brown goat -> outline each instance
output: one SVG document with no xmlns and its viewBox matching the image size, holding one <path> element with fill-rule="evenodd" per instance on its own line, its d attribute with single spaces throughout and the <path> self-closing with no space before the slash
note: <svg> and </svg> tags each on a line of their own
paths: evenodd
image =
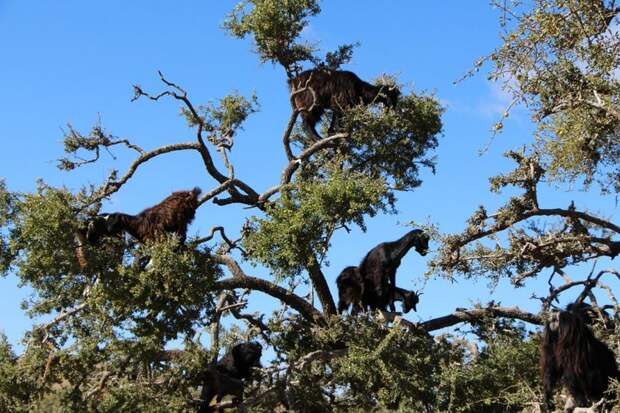
<svg viewBox="0 0 620 413">
<path fill-rule="evenodd" d="M 288 81 L 289 88 L 291 93 L 291 104 L 293 109 L 300 112 L 306 133 L 315 140 L 322 139 L 316 131 L 315 126 L 327 109 L 332 110 L 332 118 L 328 133 L 333 133 L 339 118 L 344 110 L 360 104 L 367 105 L 380 102 L 388 107 L 395 107 L 401 92 L 396 87 L 386 85 L 376 86 L 363 81 L 355 73 L 348 71 L 330 70 L 318 68 L 301 72 L 298 76 Z"/>
<path fill-rule="evenodd" d="M 587 324 L 587 318 L 579 306 L 573 307 L 569 306 L 567 311 L 554 312 L 546 324 L 540 352 L 540 367 L 544 390 L 544 400 L 547 408 L 551 410 L 553 406 L 552 395 L 555 384 L 559 381 L 564 386 L 571 396 L 564 407 L 565 411 L 571 411 L 576 407 L 586 407 L 602 398 L 608 387 L 610 378 L 620 378 L 614 354 L 606 344 L 596 338 Z"/>
<path fill-rule="evenodd" d="M 79 263 L 83 268 L 86 264 L 86 259 L 82 246 L 85 241 L 92 245 L 96 245 L 102 237 L 119 235 L 123 232 L 127 232 L 137 240 L 142 243 L 160 240 L 165 234 L 175 234 L 179 237 L 180 243 L 185 243 L 188 226 L 195 217 L 195 212 L 199 205 L 198 198 L 202 190 L 197 187 L 190 191 L 179 191 L 173 193 L 157 205 L 146 209 L 136 215 L 130 215 L 122 213 L 114 213 L 98 215 L 89 222 L 86 228 L 75 235 L 78 242 L 77 254 Z"/>
</svg>

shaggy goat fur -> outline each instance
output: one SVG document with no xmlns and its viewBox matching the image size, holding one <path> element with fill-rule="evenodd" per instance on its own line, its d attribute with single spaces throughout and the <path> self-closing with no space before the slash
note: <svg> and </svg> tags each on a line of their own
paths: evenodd
<svg viewBox="0 0 620 413">
<path fill-rule="evenodd" d="M 568 311 L 553 312 L 546 324 L 540 351 L 540 368 L 544 390 L 544 399 L 546 406 L 551 410 L 553 406 L 552 399 L 553 390 L 558 380 L 570 394 L 572 400 L 568 400 L 564 411 L 571 411 L 575 407 L 585 407 L 602 398 L 608 387 L 610 377 L 618 379 L 619 375 L 614 353 L 603 342 L 596 338 L 588 326 L 581 307 L 572 308 Z"/>
<path fill-rule="evenodd" d="M 364 302 L 364 281 L 360 274 L 358 267 L 350 266 L 344 269 L 339 275 L 336 280 L 339 295 L 338 312 L 342 314 L 351 307 L 351 314 L 356 314 L 365 310 L 373 307 L 372 303 Z M 407 313 L 412 310 L 417 311 L 416 307 L 419 300 L 419 295 L 415 292 L 396 287 L 394 295 L 394 301 L 402 301 L 402 312 Z"/>
<path fill-rule="evenodd" d="M 79 264 L 83 268 L 88 264 L 83 247 L 86 242 L 92 245 L 98 244 L 102 237 L 120 235 L 123 231 L 128 233 L 142 243 L 160 240 L 165 234 L 175 234 L 179 237 L 180 243 L 185 243 L 188 225 L 192 222 L 195 216 L 195 212 L 199 205 L 198 198 L 202 190 L 197 187 L 190 191 L 179 191 L 173 193 L 157 205 L 146 209 L 136 215 L 130 215 L 122 213 L 114 213 L 98 215 L 88 222 L 85 228 L 79 230 L 76 234 L 77 247 L 76 252 Z"/>
<path fill-rule="evenodd" d="M 389 304 L 391 311 L 395 311 L 395 292 L 396 286 L 395 282 L 396 272 L 405 254 L 413 247 L 422 256 L 426 255 L 428 248 L 429 236 L 420 230 L 416 229 L 411 231 L 401 238 L 392 242 L 385 242 L 378 245 L 369 251 L 359 266 L 360 275 L 364 281 L 363 302 L 367 303 L 373 309 L 378 309 L 385 310 Z"/>
<path fill-rule="evenodd" d="M 87 240 L 92 244 L 96 244 L 102 236 L 117 235 L 125 231 L 142 243 L 159 240 L 164 234 L 171 233 L 178 235 L 182 244 L 185 242 L 188 226 L 195 217 L 195 212 L 198 207 L 198 197 L 201 192 L 200 188 L 195 188 L 190 191 L 181 191 L 175 192 L 158 204 L 144 210 L 135 216 L 122 213 L 115 213 L 100 215 L 90 222 L 86 236 Z"/>
<path fill-rule="evenodd" d="M 260 360 L 262 353 L 262 347 L 259 343 L 253 342 L 243 342 L 236 345 L 216 363 L 215 367 L 211 366 L 206 372 L 201 394 L 202 403 L 197 413 L 205 413 L 213 411 L 209 405 L 215 396 L 218 404 L 225 395 L 233 395 L 238 403 L 242 401 L 244 386 L 243 380 L 251 378 L 252 374 L 252 369 L 261 367 Z"/>
<path fill-rule="evenodd" d="M 327 108 L 332 111 L 332 118 L 328 133 L 333 133 L 343 110 L 361 104 L 381 103 L 389 107 L 395 107 L 401 92 L 396 87 L 386 85 L 376 86 L 363 81 L 355 73 L 348 71 L 330 70 L 319 68 L 301 72 L 298 76 L 288 81 L 289 88 L 291 92 L 291 103 L 294 110 L 300 111 L 305 131 L 314 139 L 321 139 L 315 128 Z"/>
</svg>

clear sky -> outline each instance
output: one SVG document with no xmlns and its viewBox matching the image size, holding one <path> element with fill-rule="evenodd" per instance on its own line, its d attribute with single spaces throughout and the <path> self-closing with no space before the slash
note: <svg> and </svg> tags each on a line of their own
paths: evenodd
<svg viewBox="0 0 620 413">
<path fill-rule="evenodd" d="M 231 154 L 238 176 L 261 191 L 275 184 L 286 161 L 280 143 L 290 110 L 283 69 L 259 62 L 250 42 L 233 39 L 222 32 L 221 23 L 236 1 L 209 0 L 176 2 L 147 0 L 92 2 L 73 0 L 58 1 L 0 0 L 0 173 L 12 191 L 33 191 L 36 178 L 74 189 L 85 183 L 99 183 L 113 167 L 123 172 L 132 156 L 114 148 L 115 160 L 104 153 L 101 163 L 69 173 L 55 169 L 55 160 L 62 156 L 62 128 L 69 122 L 84 133 L 100 119 L 108 132 L 131 140 L 147 149 L 171 143 L 194 140 L 194 135 L 178 114 L 178 104 L 171 101 L 130 103 L 133 83 L 149 91 L 160 90 L 157 69 L 187 90 L 195 103 L 205 103 L 236 90 L 248 97 L 255 89 L 262 109 L 248 120 Z M 387 1 L 354 0 L 323 2 L 321 15 L 313 19 L 303 36 L 328 51 L 343 43 L 361 42 L 348 69 L 368 80 L 384 72 L 394 73 L 416 90 L 434 91 L 446 106 L 444 135 L 439 140 L 437 173 L 423 172 L 424 184 L 416 191 L 399 194 L 398 215 L 380 216 L 368 221 L 368 232 L 337 233 L 324 271 L 335 294 L 335 277 L 344 266 L 357 264 L 367 251 L 379 242 L 399 238 L 407 229 L 400 224 L 412 221 L 437 223 L 444 232 L 457 232 L 477 206 L 484 203 L 491 211 L 507 197 L 488 193 L 488 177 L 512 167 L 500 154 L 531 139 L 532 126 L 526 111 L 517 108 L 505 124 L 505 130 L 482 157 L 478 153 L 490 139 L 490 130 L 508 103 L 506 95 L 482 75 L 456 85 L 452 83 L 469 69 L 473 61 L 499 45 L 497 14 L 485 1 Z M 403 288 L 425 288 L 417 313 L 408 314 L 414 322 L 444 315 L 459 307 L 490 299 L 536 311 L 539 303 L 529 298 L 533 292 L 545 293 L 547 279 L 531 282 L 517 291 L 505 282 L 491 292 L 484 280 L 453 283 L 440 279 L 431 279 L 424 285 L 425 260 L 412 251 L 402 262 L 396 281 Z M 206 191 L 215 186 L 196 153 L 162 156 L 138 171 L 133 180 L 114 196 L 104 209 L 134 213 L 161 200 L 172 191 L 200 185 Z M 31 290 L 19 286 L 15 276 L 0 279 L 0 327 L 15 344 L 32 323 L 19 307 Z M 250 212 L 239 206 L 218 207 L 209 203 L 200 210 L 190 232 L 206 233 L 212 225 L 223 224 L 232 238 Z M 612 219 L 617 213 L 616 198 L 549 188 L 542 195 L 544 205 L 563 208 L 574 198 L 578 207 L 602 211 Z M 253 301 L 253 308 L 271 308 L 272 300 L 258 294 Z M 269 278 L 265 269 L 247 267 L 248 273 Z"/>
</svg>

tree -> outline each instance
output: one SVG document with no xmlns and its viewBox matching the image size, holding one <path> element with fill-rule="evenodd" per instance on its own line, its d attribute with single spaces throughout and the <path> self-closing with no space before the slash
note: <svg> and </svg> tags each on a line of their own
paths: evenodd
<svg viewBox="0 0 620 413">
<path fill-rule="evenodd" d="M 576 301 L 588 300 L 598 314 L 600 323 L 606 325 L 607 310 L 612 310 L 614 320 L 618 317 L 618 305 L 615 295 L 604 279 L 619 277 L 614 268 L 596 270 L 596 262 L 608 263 L 618 255 L 618 226 L 611 220 L 573 202 L 563 206 L 546 205 L 541 196 L 545 183 L 587 190 L 598 188 L 604 194 L 618 191 L 618 153 L 616 148 L 619 128 L 618 95 L 620 91 L 617 50 L 620 45 L 617 16 L 620 11 L 613 1 L 537 0 L 529 4 L 517 1 L 492 3 L 501 11 L 501 24 L 504 29 L 503 44 L 488 56 L 477 61 L 472 74 L 488 63 L 491 67 L 488 79 L 500 82 L 513 99 L 505 113 L 506 118 L 514 105 L 521 104 L 530 110 L 537 129 L 532 143 L 520 149 L 510 151 L 505 155 L 517 164 L 514 170 L 491 178 L 490 187 L 495 192 L 514 187 L 518 194 L 509 198 L 504 205 L 491 214 L 483 205 L 469 218 L 465 232 L 444 236 L 440 253 L 431 264 L 437 273 L 450 277 L 462 274 L 468 277 L 485 277 L 495 283 L 506 277 L 518 288 L 535 277 L 548 277 L 549 292 L 539 297 L 544 314 L 569 291 L 580 289 Z M 615 338 L 618 333 L 602 332 L 616 351 Z M 579 266 L 586 263 L 593 264 L 589 272 Z M 501 121 L 495 128 L 498 132 L 504 126 Z"/>
<path fill-rule="evenodd" d="M 537 338 L 519 320 L 539 326 L 545 314 L 532 314 L 493 302 L 414 324 L 387 313 L 388 319 L 338 316 L 322 268 L 333 234 L 356 225 L 364 230 L 366 220 L 381 212 L 396 213 L 396 191 L 414 190 L 421 185 L 420 168 L 436 168 L 432 155 L 442 131 L 442 107 L 433 95 L 406 90 L 395 109 L 361 105 L 346 110 L 339 130 L 330 134 L 324 126 L 321 140 L 308 139 L 298 126 L 299 111 L 293 110 L 284 128 L 281 149 L 288 159 L 279 181 L 261 191 L 236 174 L 231 155 L 238 130 L 258 111 L 258 97 L 230 94 L 213 103 L 198 105 L 181 85 L 159 73 L 163 89 L 151 92 L 136 84 L 134 99 L 177 102 L 193 134 L 192 140 L 148 150 L 110 133 L 99 123 L 86 134 L 70 126 L 63 139 L 67 155 L 58 165 L 67 172 L 98 161 L 102 152 L 116 145 L 137 156 L 124 174 L 114 170 L 100 186 L 86 186 L 76 193 L 41 182 L 35 193 L 15 193 L 0 184 L 0 271 L 15 273 L 37 293 L 26 309 L 33 315 L 49 318 L 26 334 L 26 351 L 17 356 L 3 338 L 0 343 L 0 409 L 11 411 L 191 411 L 197 408 L 205 370 L 220 350 L 242 339 L 260 339 L 274 354 L 271 365 L 261 370 L 262 381 L 247 386 L 244 406 L 253 411 L 367 411 L 371 409 L 409 411 L 521 411 L 541 398 L 536 373 Z M 611 73 L 618 67 L 611 55 L 617 43 L 605 36 L 615 16 L 613 7 L 582 1 L 538 1 L 530 9 L 501 3 L 506 31 L 503 45 L 488 58 L 495 64 L 491 78 L 505 81 L 516 98 L 536 109 L 540 138 L 529 150 L 509 152 L 518 169 L 492 179 L 494 190 L 513 184 L 524 192 L 491 216 L 482 207 L 470 219 L 464 234 L 435 236 L 442 246 L 430 269 L 443 276 L 511 277 L 516 286 L 548 269 L 567 277 L 566 266 L 617 254 L 616 225 L 573 205 L 565 208 L 540 208 L 537 187 L 544 177 L 573 180 L 582 176 L 589 185 L 614 161 L 614 149 L 589 142 L 609 141 L 613 133 L 617 84 Z M 200 204 L 242 205 L 250 211 L 243 232 L 234 239 L 218 224 L 205 237 L 189 239 L 185 248 L 173 237 L 143 246 L 113 237 L 96 246 L 84 245 L 89 260 L 86 268 L 78 265 L 74 235 L 83 223 L 98 213 L 104 200 L 120 190 L 150 161 L 178 151 L 197 151 L 213 186 L 200 199 Z M 246 0 L 236 5 L 223 26 L 233 37 L 251 38 L 260 60 L 278 65 L 289 79 L 311 66 L 335 70 L 351 61 L 356 44 L 345 44 L 321 58 L 316 47 L 299 39 L 310 18 L 321 12 L 318 0 Z M 605 270 L 582 281 L 569 281 L 541 298 L 544 311 L 565 291 L 580 285 L 595 305 L 594 289 L 611 270 Z M 271 315 L 247 312 L 246 305 L 256 291 L 269 295 L 282 306 Z M 464 334 L 433 336 L 429 333 L 465 322 L 473 327 Z M 560 222 L 550 231 L 529 222 L 542 216 Z M 478 242 L 507 231 L 508 246 Z M 259 265 L 270 270 L 270 280 L 251 275 L 250 265 Z M 226 314 L 244 322 L 225 329 L 220 322 Z M 597 66 L 591 73 L 580 73 L 588 55 Z M 399 85 L 395 76 L 377 80 L 387 86 Z M 299 294 L 301 284 L 309 284 L 309 296 Z M 212 335 L 204 341 L 198 332 L 208 328 Z M 590 140 L 586 146 L 575 145 L 585 134 Z M 178 350 L 169 350 L 171 342 L 183 342 Z M 142 266 L 138 257 L 147 256 L 150 264 Z M 561 21 L 569 29 L 552 31 Z M 563 75 L 571 61 L 572 78 Z M 509 25 L 508 16 L 517 19 L 515 27 Z M 544 53 L 528 54 L 539 46 Z M 567 164 L 569 155 L 580 161 Z M 212 244 L 217 232 L 222 242 Z"/>
</svg>

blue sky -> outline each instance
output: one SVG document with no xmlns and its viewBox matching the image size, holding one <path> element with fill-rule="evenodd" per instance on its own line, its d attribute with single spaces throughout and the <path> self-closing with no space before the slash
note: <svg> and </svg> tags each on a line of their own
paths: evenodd
<svg viewBox="0 0 620 413">
<path fill-rule="evenodd" d="M 284 71 L 269 64 L 260 64 L 250 42 L 229 38 L 220 28 L 226 14 L 234 5 L 235 1 L 125 1 L 87 2 L 81 1 L 43 2 L 23 0 L 0 0 L 0 176 L 5 178 L 11 191 L 32 191 L 38 178 L 77 190 L 82 184 L 100 182 L 113 167 L 123 171 L 131 160 L 131 155 L 114 148 L 115 160 L 104 153 L 101 163 L 69 173 L 56 170 L 55 160 L 62 156 L 62 129 L 68 123 L 85 132 L 100 119 L 108 132 L 131 140 L 147 149 L 171 143 L 194 140 L 194 135 L 178 114 L 179 106 L 173 101 L 150 102 L 145 100 L 131 103 L 132 83 L 152 92 L 160 89 L 157 69 L 189 91 L 193 103 L 207 103 L 235 90 L 247 96 L 256 91 L 262 110 L 251 117 L 238 137 L 231 157 L 238 176 L 261 191 L 276 183 L 286 160 L 279 143 L 290 113 Z M 505 123 L 505 130 L 482 157 L 478 153 L 489 141 L 491 128 L 509 102 L 505 94 L 481 75 L 456 85 L 452 83 L 470 68 L 473 61 L 499 45 L 497 14 L 486 1 L 432 2 L 355 0 L 324 2 L 322 14 L 312 20 L 303 36 L 328 51 L 343 43 L 361 42 L 348 68 L 367 80 L 387 71 L 418 90 L 433 91 L 446 106 L 444 135 L 439 140 L 437 173 L 423 172 L 424 184 L 417 191 L 399 194 L 398 215 L 380 216 L 368 221 L 368 232 L 337 233 L 324 271 L 334 294 L 336 274 L 346 265 L 355 265 L 376 243 L 400 237 L 407 229 L 400 225 L 410 221 L 437 223 L 443 232 L 463 230 L 465 220 L 481 203 L 493 209 L 506 198 L 488 192 L 488 177 L 513 166 L 500 153 L 530 140 L 532 128 L 526 111 L 518 108 Z M 535 311 L 539 304 L 529 296 L 534 292 L 545 293 L 546 280 L 531 282 L 517 291 L 504 282 L 491 292 L 484 280 L 453 283 L 435 278 L 424 283 L 425 260 L 412 251 L 403 261 L 396 282 L 404 288 L 425 288 L 418 312 L 407 315 L 414 322 L 440 316 L 478 301 L 494 300 Z M 160 157 L 138 171 L 133 180 L 114 196 L 103 209 L 134 213 L 161 200 L 172 191 L 199 185 L 206 191 L 216 186 L 203 169 L 196 153 Z M 15 276 L 0 279 L 0 327 L 15 344 L 32 323 L 18 305 L 30 292 L 27 287 L 19 287 Z M 206 233 L 212 225 L 223 224 L 232 238 L 250 212 L 239 206 L 218 207 L 209 203 L 200 210 L 190 232 Z M 617 214 L 616 198 L 583 193 L 568 193 L 564 189 L 546 188 L 542 198 L 550 206 L 566 206 L 574 198 L 578 207 L 604 212 L 611 219 Z M 258 294 L 252 303 L 255 309 L 272 308 L 272 300 Z M 269 278 L 267 271 L 247 266 L 248 273 Z"/>
</svg>

